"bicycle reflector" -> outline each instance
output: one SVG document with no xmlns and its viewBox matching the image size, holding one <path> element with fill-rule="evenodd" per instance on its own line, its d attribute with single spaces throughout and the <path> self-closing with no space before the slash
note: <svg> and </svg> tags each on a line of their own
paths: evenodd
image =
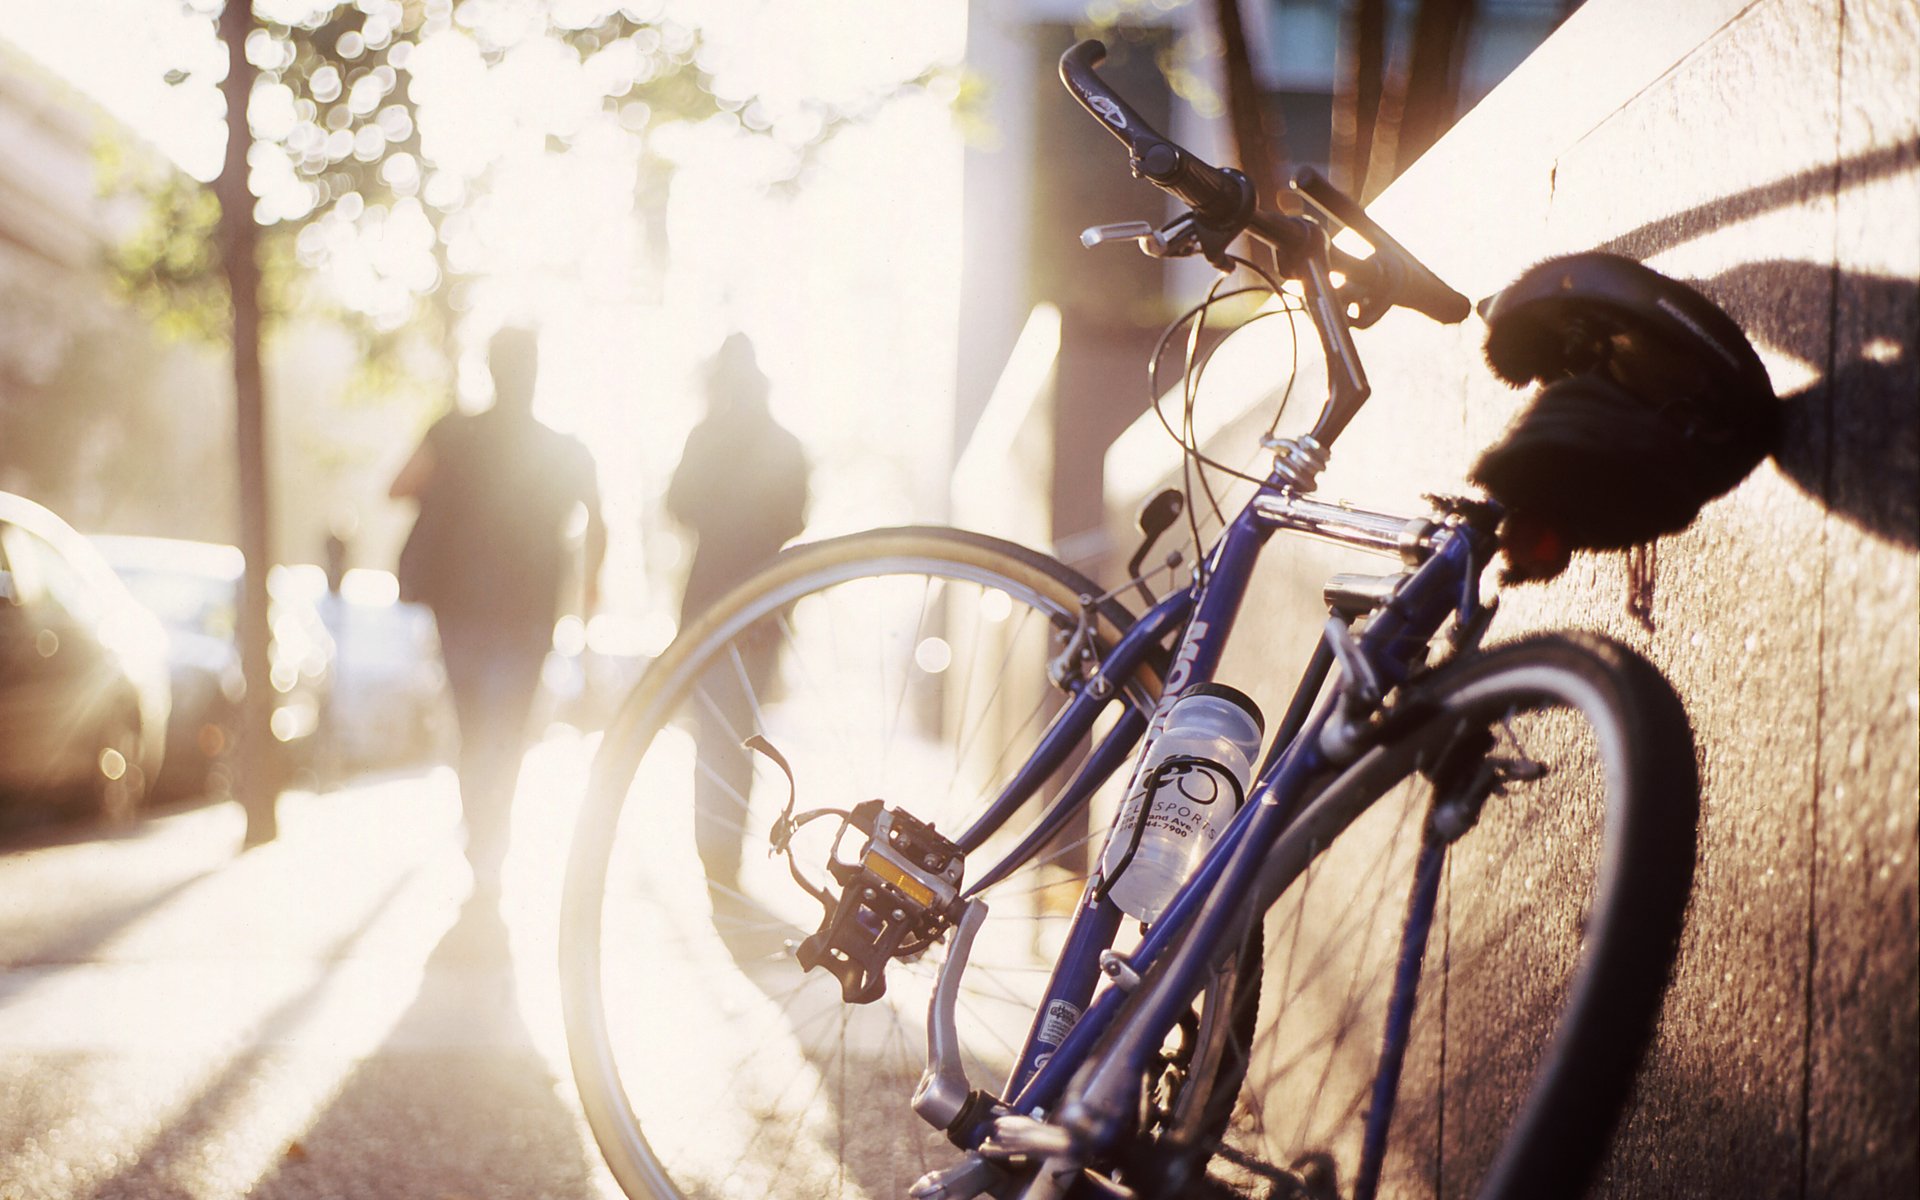
<svg viewBox="0 0 1920 1200">
<path fill-rule="evenodd" d="M 800 943 L 795 957 L 804 969 L 823 968 L 840 979 L 844 1000 L 851 1004 L 870 1003 L 885 994 L 885 965 L 892 959 L 909 957 L 928 949 L 950 926 L 948 914 L 957 897 L 964 867 L 964 854 L 930 825 L 901 810 L 887 808 L 881 800 L 871 800 L 847 813 L 847 825 L 868 835 L 857 858 L 849 862 L 832 855 L 827 868 L 843 889 L 835 902 L 822 901 L 826 912 L 820 929 Z"/>
<path fill-rule="evenodd" d="M 1515 511 L 1507 516 L 1500 528 L 1500 546 L 1508 565 L 1501 577 L 1504 583 L 1518 583 L 1551 579 L 1565 569 L 1570 561 L 1571 553 L 1565 537 L 1550 521 L 1524 511 Z"/>
</svg>

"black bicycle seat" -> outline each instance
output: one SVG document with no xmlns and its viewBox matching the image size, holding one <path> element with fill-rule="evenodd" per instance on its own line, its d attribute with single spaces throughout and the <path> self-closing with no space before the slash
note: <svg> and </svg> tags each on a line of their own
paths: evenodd
<svg viewBox="0 0 1920 1200">
<path fill-rule="evenodd" d="M 1484 355 L 1496 375 L 1516 387 L 1599 371 L 1630 390 L 1660 401 L 1693 400 L 1703 405 L 1709 415 L 1728 420 L 1749 420 L 1755 404 L 1770 412 L 1774 396 L 1763 365 L 1738 325 L 1719 307 L 1692 288 L 1627 258 L 1598 251 L 1543 260 L 1477 307 L 1489 328 Z"/>
<path fill-rule="evenodd" d="M 1471 476 L 1510 511 L 1550 530 L 1554 541 L 1565 550 L 1620 548 L 1685 528 L 1706 502 L 1732 488 L 1774 448 L 1779 408 L 1762 363 L 1734 320 L 1696 290 L 1628 259 L 1604 253 L 1585 253 L 1542 261 L 1479 307 L 1488 325 L 1485 355 L 1494 373 L 1513 386 L 1545 385 L 1499 443 L 1482 455 Z"/>
</svg>

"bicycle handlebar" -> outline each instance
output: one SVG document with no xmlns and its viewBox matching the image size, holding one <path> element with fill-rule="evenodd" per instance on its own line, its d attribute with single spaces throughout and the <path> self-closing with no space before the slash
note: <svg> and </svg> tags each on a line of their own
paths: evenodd
<svg viewBox="0 0 1920 1200">
<path fill-rule="evenodd" d="M 1310 433 L 1304 439 L 1282 439 L 1286 454 L 1276 454 L 1274 474 L 1300 490 L 1309 490 L 1333 443 L 1371 393 L 1350 329 L 1371 324 L 1391 305 L 1400 304 L 1446 324 L 1462 321 L 1471 310 L 1466 298 L 1448 287 L 1368 217 L 1361 206 L 1311 170 L 1302 172 L 1294 185 L 1318 213 L 1320 219 L 1286 216 L 1258 206 L 1254 188 L 1241 172 L 1213 166 L 1158 133 L 1095 73 L 1106 54 L 1103 43 L 1084 39 L 1060 57 L 1060 78 L 1076 100 L 1129 150 L 1133 171 L 1186 203 L 1192 212 L 1166 229 L 1185 224 L 1184 240 L 1158 243 L 1162 251 L 1178 245 L 1180 253 L 1202 252 L 1223 271 L 1231 267 L 1227 246 L 1244 232 L 1274 248 L 1279 272 L 1302 283 L 1307 312 L 1322 344 L 1328 373 L 1328 398 Z M 1372 246 L 1372 255 L 1362 260 L 1331 246 L 1335 222 L 1352 229 Z M 1332 279 L 1336 270 L 1346 281 L 1336 287 Z"/>
<path fill-rule="evenodd" d="M 1215 167 L 1157 132 L 1095 72 L 1106 56 L 1105 45 L 1091 38 L 1075 44 L 1060 57 L 1060 78 L 1079 103 L 1129 149 L 1133 171 L 1186 203 L 1200 222 L 1232 236 L 1245 231 L 1276 249 L 1284 273 L 1300 278 L 1305 254 L 1320 232 L 1305 218 L 1287 216 L 1258 207 L 1253 185 L 1236 169 Z M 1293 185 L 1323 216 L 1351 228 L 1375 250 L 1371 259 L 1357 260 L 1333 252 L 1339 266 L 1363 288 L 1368 303 L 1408 307 L 1442 323 L 1459 323 L 1471 311 L 1469 302 L 1418 261 L 1366 214 L 1363 208 L 1310 168 L 1301 170 Z"/>
<path fill-rule="evenodd" d="M 1060 78 L 1079 103 L 1129 149 L 1133 171 L 1185 202 L 1201 221 L 1216 225 L 1245 224 L 1254 208 L 1254 190 L 1240 171 L 1212 166 L 1158 133 L 1094 72 L 1106 56 L 1105 44 L 1090 38 L 1077 43 L 1062 56 L 1059 66 Z"/>
</svg>

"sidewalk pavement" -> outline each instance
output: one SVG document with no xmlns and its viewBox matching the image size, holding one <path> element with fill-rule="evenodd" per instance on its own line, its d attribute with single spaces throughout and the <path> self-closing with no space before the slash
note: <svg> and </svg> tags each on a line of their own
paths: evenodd
<svg viewBox="0 0 1920 1200">
<path fill-rule="evenodd" d="M 449 770 L 360 781 L 331 793 L 283 796 L 279 840 L 241 854 L 242 814 L 230 803 L 155 816 L 122 836 L 72 835 L 0 849 L 0 1200 L 55 1198 L 400 1197 L 422 1200 L 618 1197 L 579 1114 L 559 1028 L 555 943 L 560 865 L 592 745 L 573 735 L 544 741 L 527 756 L 502 904 L 505 946 L 487 947 L 486 927 L 458 919 L 469 882 L 458 844 L 457 795 Z"/>
</svg>

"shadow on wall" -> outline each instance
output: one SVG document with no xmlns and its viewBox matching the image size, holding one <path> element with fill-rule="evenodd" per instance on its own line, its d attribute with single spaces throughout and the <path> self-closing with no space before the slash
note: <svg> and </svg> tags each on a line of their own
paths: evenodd
<svg viewBox="0 0 1920 1200">
<path fill-rule="evenodd" d="M 1755 340 L 1800 359 L 1821 375 L 1815 383 L 1783 398 L 1782 440 L 1774 457 L 1785 474 L 1810 495 L 1872 534 L 1907 548 L 1920 547 L 1920 281 L 1844 271 L 1831 263 L 1784 260 L 1745 263 L 1707 279 L 1687 281 L 1721 304 Z M 1815 168 L 1647 223 L 1598 247 L 1641 259 L 1752 217 L 1882 179 L 1920 172 L 1920 138 Z M 1911 227 L 1889 235 L 1912 236 Z"/>
<path fill-rule="evenodd" d="M 1920 545 L 1920 359 L 1915 315 L 1920 312 L 1920 285 L 1915 281 L 1834 271 L 1822 263 L 1766 261 L 1741 265 L 1697 285 L 1715 296 L 1778 296 L 1779 303 L 1765 308 L 1735 305 L 1737 318 L 1754 338 L 1825 370 L 1823 379 L 1782 398 L 1785 419 L 1775 460 L 1800 487 L 1868 531 L 1910 549 Z M 1834 290 L 1834 327 L 1787 312 L 1796 297 L 1823 297 L 1830 283 Z"/>
</svg>

